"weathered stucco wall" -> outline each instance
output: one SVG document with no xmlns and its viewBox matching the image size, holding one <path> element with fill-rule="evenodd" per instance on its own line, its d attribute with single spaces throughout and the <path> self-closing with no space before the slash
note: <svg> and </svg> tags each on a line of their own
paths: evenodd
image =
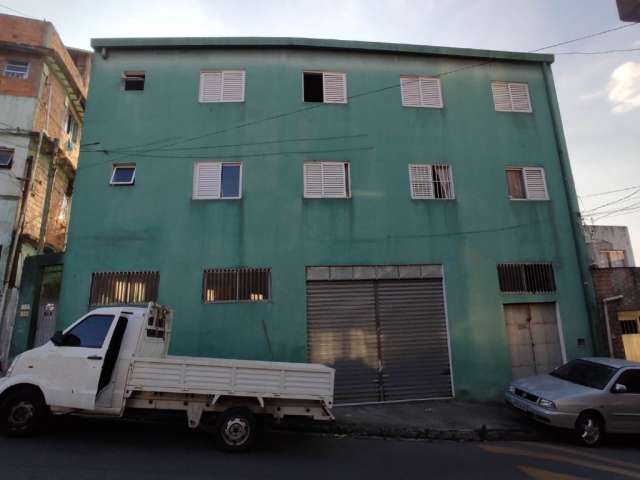
<svg viewBox="0 0 640 480">
<path fill-rule="evenodd" d="M 496 395 L 511 376 L 502 304 L 517 301 L 558 301 L 568 357 L 591 354 L 591 340 L 547 95 L 540 63 L 495 62 L 442 77 L 445 109 L 402 108 L 397 87 L 353 99 L 346 105 L 315 105 L 302 103 L 302 70 L 327 70 L 347 73 L 349 96 L 399 83 L 399 74 L 431 75 L 478 63 L 476 59 L 312 50 L 263 49 L 110 51 L 106 59 L 95 55 L 83 143 L 101 142 L 101 147 L 138 146 L 139 154 L 83 152 L 76 181 L 59 322 L 64 327 L 86 311 L 92 271 L 160 270 L 160 299 L 176 309 L 171 353 L 299 361 L 306 361 L 305 265 L 444 264 L 456 394 L 484 397 Z M 201 304 L 202 269 L 227 266 L 272 267 L 272 301 L 264 304 Z M 192 164 L 201 158 L 243 161 L 243 198 L 239 201 L 192 201 Z M 553 261 L 558 294 L 526 297 L 499 294 L 496 266 L 498 262 Z M 313 158 L 351 162 L 352 200 L 311 200 L 302 198 L 302 162 Z M 452 166 L 456 193 L 455 201 L 412 201 L 408 190 L 408 163 L 447 163 Z M 198 104 L 199 71 L 215 69 L 246 69 L 246 102 L 239 104 Z M 506 194 L 505 166 L 544 166 L 551 200 L 547 202 L 512 202 Z M 528 82 L 534 114 L 499 113 L 494 110 L 490 85 L 491 79 Z M 135 186 L 115 188 L 108 186 L 113 162 L 137 162 Z M 146 70 L 146 84 L 144 92 L 122 92 L 120 81 L 123 70 Z M 161 150 L 162 142 L 170 143 L 202 135 L 201 139 Z M 302 112 L 256 123 L 252 121 L 313 106 Z M 282 143 L 245 145 L 284 139 Z"/>
</svg>

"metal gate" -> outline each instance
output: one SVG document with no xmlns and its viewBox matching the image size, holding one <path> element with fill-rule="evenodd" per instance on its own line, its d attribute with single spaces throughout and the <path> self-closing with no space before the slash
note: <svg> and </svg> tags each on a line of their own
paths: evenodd
<svg viewBox="0 0 640 480">
<path fill-rule="evenodd" d="M 512 373 L 512 377 L 515 379 L 538 374 L 548 373 L 563 363 L 563 358 L 558 325 L 556 315 L 555 303 L 531 303 L 529 304 L 512 304 L 504 305 L 504 309 Z"/>
<path fill-rule="evenodd" d="M 444 397 L 450 397 L 452 393 L 448 336 L 445 312 L 442 278 L 431 279 L 335 281 L 307 281 L 308 352 L 310 361 L 325 364 L 336 368 L 335 400 L 339 404 Z"/>
</svg>

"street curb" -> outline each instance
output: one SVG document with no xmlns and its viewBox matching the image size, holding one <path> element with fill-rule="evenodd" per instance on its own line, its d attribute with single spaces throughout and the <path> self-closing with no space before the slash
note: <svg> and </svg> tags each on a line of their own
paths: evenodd
<svg viewBox="0 0 640 480">
<path fill-rule="evenodd" d="M 483 425 L 476 429 L 434 428 L 399 427 L 361 424 L 337 423 L 321 425 L 304 422 L 300 423 L 290 421 L 280 424 L 272 424 L 271 428 L 276 431 L 287 431 L 301 433 L 315 433 L 354 437 L 370 437 L 398 439 L 433 440 L 463 441 L 467 442 L 494 441 L 537 441 L 546 439 L 546 435 L 537 429 L 525 430 L 517 430 L 494 428 Z"/>
</svg>

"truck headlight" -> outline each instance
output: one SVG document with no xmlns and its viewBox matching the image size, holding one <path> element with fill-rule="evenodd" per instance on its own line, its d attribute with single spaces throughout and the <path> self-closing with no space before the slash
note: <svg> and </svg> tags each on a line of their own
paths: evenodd
<svg viewBox="0 0 640 480">
<path fill-rule="evenodd" d="M 514 394 L 515 394 L 515 390 L 516 390 L 515 386 L 511 385 L 509 385 L 507 390 L 508 390 L 509 393 Z"/>
<path fill-rule="evenodd" d="M 543 408 L 553 410 L 557 409 L 556 408 L 556 406 L 554 402 L 543 398 L 539 398 L 538 405 Z"/>
</svg>

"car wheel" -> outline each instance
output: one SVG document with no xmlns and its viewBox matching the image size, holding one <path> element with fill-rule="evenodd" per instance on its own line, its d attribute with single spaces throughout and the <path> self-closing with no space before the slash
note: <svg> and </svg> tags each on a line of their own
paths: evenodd
<svg viewBox="0 0 640 480">
<path fill-rule="evenodd" d="M 254 416 L 248 409 L 240 408 L 232 408 L 220 414 L 216 420 L 216 424 L 214 432 L 217 446 L 224 451 L 233 452 L 241 452 L 250 449 L 255 441 L 257 430 L 256 421 Z"/>
<path fill-rule="evenodd" d="M 26 437 L 34 434 L 39 430 L 47 416 L 48 410 L 43 398 L 40 393 L 29 390 L 16 390 L 8 395 L 2 402 L 0 406 L 0 431 L 8 436 L 17 437 Z"/>
<path fill-rule="evenodd" d="M 605 434 L 604 423 L 600 415 L 591 412 L 587 412 L 580 415 L 576 423 L 576 432 L 580 443 L 587 446 L 595 446 L 601 443 Z"/>
</svg>

